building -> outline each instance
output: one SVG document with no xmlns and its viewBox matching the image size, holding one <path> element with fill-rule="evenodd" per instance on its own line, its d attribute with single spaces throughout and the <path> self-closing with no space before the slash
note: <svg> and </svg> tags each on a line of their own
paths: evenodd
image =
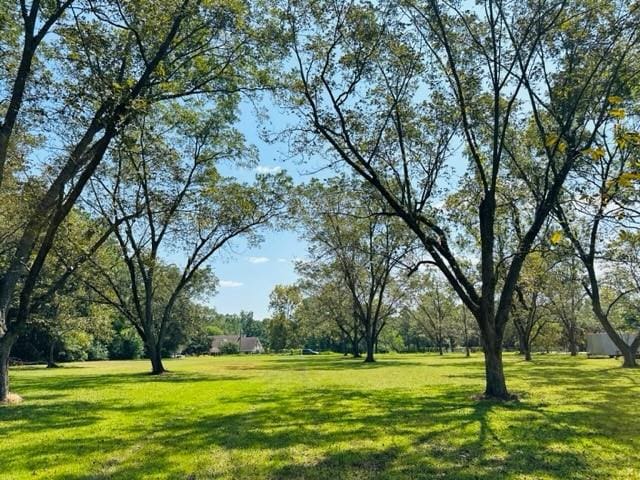
<svg viewBox="0 0 640 480">
<path fill-rule="evenodd" d="M 595 333 L 587 335 L 587 350 L 588 356 L 608 356 L 612 357 L 621 355 L 620 351 L 613 341 L 607 333 Z M 636 335 L 631 333 L 621 333 L 621 337 L 629 346 L 635 339 Z"/>
<path fill-rule="evenodd" d="M 217 335 L 212 337 L 209 353 L 213 355 L 217 355 L 222 353 L 222 349 L 225 344 L 237 344 L 239 353 L 255 354 L 260 353 L 264 353 L 264 349 L 258 337 L 249 337 L 242 335 Z"/>
</svg>

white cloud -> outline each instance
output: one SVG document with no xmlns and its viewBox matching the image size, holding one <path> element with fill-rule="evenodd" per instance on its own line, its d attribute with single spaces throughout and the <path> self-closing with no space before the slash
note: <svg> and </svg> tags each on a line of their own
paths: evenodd
<svg viewBox="0 0 640 480">
<path fill-rule="evenodd" d="M 278 173 L 283 169 L 279 166 L 270 166 L 260 165 L 255 168 L 255 169 L 257 173 L 262 174 L 274 174 Z"/>
<path fill-rule="evenodd" d="M 277 261 L 281 263 L 286 263 L 289 261 L 285 258 L 278 258 Z"/>
<path fill-rule="evenodd" d="M 256 264 L 259 264 L 269 262 L 270 259 L 268 257 L 260 256 L 252 256 L 247 258 L 250 263 Z"/>
<path fill-rule="evenodd" d="M 241 282 L 230 280 L 220 280 L 219 284 L 221 288 L 234 288 L 243 286 L 244 284 Z"/>
</svg>

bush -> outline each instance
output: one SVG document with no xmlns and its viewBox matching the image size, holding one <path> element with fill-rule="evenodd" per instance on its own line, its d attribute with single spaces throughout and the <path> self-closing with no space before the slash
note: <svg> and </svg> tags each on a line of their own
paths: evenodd
<svg viewBox="0 0 640 480">
<path fill-rule="evenodd" d="M 132 359 L 137 359 L 141 357 L 143 350 L 143 345 L 141 340 L 136 336 L 123 336 L 119 335 L 114 337 L 108 347 L 109 359 L 123 360 Z"/>
<path fill-rule="evenodd" d="M 109 360 L 109 352 L 106 345 L 98 341 L 94 341 L 88 351 L 88 360 Z"/>
<path fill-rule="evenodd" d="M 220 352 L 223 354 L 238 354 L 239 352 L 239 345 L 234 342 L 227 342 L 220 346 Z"/>
</svg>

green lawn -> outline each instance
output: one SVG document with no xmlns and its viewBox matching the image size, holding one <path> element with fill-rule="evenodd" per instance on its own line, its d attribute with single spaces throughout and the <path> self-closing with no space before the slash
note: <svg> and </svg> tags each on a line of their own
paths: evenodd
<svg viewBox="0 0 640 480">
<path fill-rule="evenodd" d="M 335 355 L 311 357 L 259 356 L 206 357 L 167 361 L 171 373 L 161 377 L 147 376 L 147 361 L 79 363 L 52 370 L 28 367 L 12 369 L 12 389 L 24 397 L 24 404 L 0 407 L 0 479 L 108 479 L 166 478 L 185 479 L 499 479 L 640 479 L 640 371 L 621 370 L 615 360 L 573 359 L 567 356 L 537 356 L 530 365 L 511 355 L 505 357 L 509 387 L 521 396 L 521 402 L 504 404 L 476 401 L 472 397 L 483 389 L 483 365 L 480 355 L 467 359 L 460 356 L 410 355 L 380 356 L 379 363 L 368 365 Z"/>
</svg>

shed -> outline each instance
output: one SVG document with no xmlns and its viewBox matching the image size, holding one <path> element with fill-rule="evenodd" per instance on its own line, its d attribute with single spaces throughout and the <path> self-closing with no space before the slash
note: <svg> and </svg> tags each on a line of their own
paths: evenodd
<svg viewBox="0 0 640 480">
<path fill-rule="evenodd" d="M 587 335 L 587 352 L 588 356 L 620 356 L 621 352 L 607 333 L 596 333 Z M 624 333 L 620 335 L 627 344 L 631 344 L 637 335 L 630 333 Z"/>
</svg>

